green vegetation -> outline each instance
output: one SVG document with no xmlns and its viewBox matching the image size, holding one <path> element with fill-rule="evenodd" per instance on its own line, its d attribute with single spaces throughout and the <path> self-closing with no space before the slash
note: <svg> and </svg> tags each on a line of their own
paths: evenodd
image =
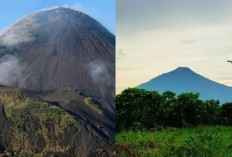
<svg viewBox="0 0 232 157">
<path fill-rule="evenodd" d="M 200 126 L 195 128 L 186 128 L 180 129 L 168 128 L 161 131 L 156 131 L 152 132 L 146 131 L 141 132 L 139 131 L 131 131 L 118 133 L 116 136 L 116 152 L 118 157 L 170 157 L 168 156 L 175 157 L 232 157 L 232 127 L 220 126 L 208 126 L 206 127 Z"/>
<path fill-rule="evenodd" d="M 199 93 L 184 93 L 176 96 L 175 93 L 168 91 L 161 94 L 157 92 L 144 90 L 135 88 L 128 88 L 120 94 L 116 96 L 116 106 L 117 110 L 116 115 L 116 154 L 120 157 L 163 157 L 209 157 L 232 157 L 232 103 L 220 104 L 219 100 L 208 100 L 204 101 L 199 99 Z"/>
<path fill-rule="evenodd" d="M 98 114 L 103 115 L 103 112 L 101 108 L 100 107 L 99 103 L 96 101 L 90 98 L 85 98 L 84 100 L 85 104 L 86 104 L 98 113 Z"/>
<path fill-rule="evenodd" d="M 92 109 L 100 115 L 105 116 L 110 119 L 114 119 L 114 114 L 107 110 L 97 101 L 91 98 L 85 98 L 84 100 L 85 104 L 92 108 Z"/>
<path fill-rule="evenodd" d="M 143 129 L 146 130 L 159 128 L 172 127 L 182 128 L 185 127 L 190 127 L 202 125 L 232 125 L 232 103 L 227 103 L 220 106 L 219 101 L 215 100 L 209 100 L 203 101 L 199 99 L 199 93 L 184 93 L 177 96 L 175 93 L 168 91 L 161 94 L 157 92 L 148 91 L 134 88 L 130 88 L 125 90 L 120 94 L 116 96 L 116 109 L 117 107 L 116 119 L 117 131 L 128 130 L 139 130 Z"/>
<path fill-rule="evenodd" d="M 34 95 L 19 89 L 0 89 L 0 106 L 5 117 L 1 117 L 4 126 L 8 125 L 8 130 L 5 128 L 1 128 L 0 131 L 2 137 L 5 138 L 10 137 L 4 141 L 8 141 L 7 142 L 4 155 L 6 155 L 13 152 L 22 156 L 30 156 L 36 154 L 40 156 L 46 156 L 47 153 L 55 152 L 59 152 L 64 153 L 68 151 L 71 146 L 66 144 L 69 134 L 72 129 L 78 129 L 79 125 L 77 121 L 69 114 L 64 110 L 58 107 L 41 100 Z M 10 150 L 10 152 L 6 151 Z"/>
</svg>

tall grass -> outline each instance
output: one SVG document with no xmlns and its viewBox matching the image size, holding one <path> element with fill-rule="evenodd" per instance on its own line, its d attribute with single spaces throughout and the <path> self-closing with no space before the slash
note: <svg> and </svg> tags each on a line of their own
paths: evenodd
<svg viewBox="0 0 232 157">
<path fill-rule="evenodd" d="M 232 157 L 232 127 L 218 126 L 198 126 L 200 127 L 192 128 L 177 129 L 173 128 L 166 129 L 159 131 L 152 131 L 154 132 L 146 131 L 131 131 L 118 133 L 116 136 L 116 152 L 118 157 L 165 157 L 173 156 L 174 157 Z"/>
</svg>

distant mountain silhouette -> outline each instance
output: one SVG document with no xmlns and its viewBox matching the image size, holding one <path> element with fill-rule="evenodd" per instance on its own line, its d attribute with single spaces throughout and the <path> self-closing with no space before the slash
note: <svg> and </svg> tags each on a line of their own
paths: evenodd
<svg viewBox="0 0 232 157">
<path fill-rule="evenodd" d="M 225 103 L 226 102 L 232 102 L 232 87 L 227 86 L 213 81 L 206 78 L 196 73 L 190 69 L 186 67 L 180 67 L 170 72 L 166 73 L 165 73 L 157 77 L 156 77 L 149 81 L 138 86 L 138 88 L 147 89 L 145 90 L 153 91 L 157 91 L 161 93 L 162 93 L 168 90 L 180 94 L 184 92 L 199 92 L 200 94 L 200 98 L 204 100 L 212 99 L 219 100 L 221 104 Z"/>
</svg>

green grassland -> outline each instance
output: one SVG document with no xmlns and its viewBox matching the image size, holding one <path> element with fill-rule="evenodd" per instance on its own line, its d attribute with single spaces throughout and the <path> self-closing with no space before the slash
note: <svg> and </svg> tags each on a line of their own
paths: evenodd
<svg viewBox="0 0 232 157">
<path fill-rule="evenodd" d="M 160 131 L 128 131 L 126 132 L 122 131 L 116 135 L 116 152 L 118 157 L 180 157 L 232 157 L 232 127 L 220 126 L 200 126 L 193 128 L 184 128 L 180 129 L 170 128 L 163 129 Z"/>
</svg>

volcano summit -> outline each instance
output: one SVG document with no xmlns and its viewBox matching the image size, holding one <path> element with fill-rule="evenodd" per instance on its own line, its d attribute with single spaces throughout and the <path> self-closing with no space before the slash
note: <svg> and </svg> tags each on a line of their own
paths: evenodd
<svg viewBox="0 0 232 157">
<path fill-rule="evenodd" d="M 51 10 L 40 11 L 27 15 L 1 32 L 0 33 L 0 72 L 6 77 L 0 80 L 0 85 L 14 87 L 16 88 L 10 88 L 4 87 L 0 90 L 6 90 L 10 95 L 5 96 L 10 99 L 12 95 L 11 90 L 15 91 L 18 88 L 22 89 L 26 99 L 19 100 L 28 105 L 26 100 L 28 92 L 30 97 L 37 97 L 38 101 L 47 103 L 61 109 L 76 120 L 79 125 L 79 129 L 76 133 L 70 128 L 75 140 L 69 142 L 63 138 L 65 147 L 59 155 L 68 156 L 73 156 L 77 155 L 88 156 L 92 154 L 111 156 L 113 150 L 114 132 L 114 116 L 115 108 L 114 104 L 115 86 L 115 36 L 98 22 L 89 16 L 81 12 L 66 8 L 59 8 Z M 5 139 L 3 135 L 4 130 L 2 128 L 0 140 L 0 152 L 8 149 L 28 155 L 23 149 L 26 146 L 22 145 L 16 148 L 12 146 L 14 140 Z M 38 139 L 45 141 L 39 148 L 31 146 L 31 152 L 44 152 L 46 148 L 48 154 L 53 152 L 58 153 L 53 150 L 61 150 L 51 147 L 57 144 L 57 142 L 47 148 L 48 142 L 45 136 L 38 135 Z M 6 112 L 4 117 L 9 120 L 8 124 L 14 126 L 19 124 L 15 121 L 10 119 L 10 114 L 3 110 L 2 113 Z M 51 127 L 48 132 L 51 134 L 51 129 L 57 127 L 55 121 L 51 120 Z M 38 120 L 38 125 L 33 129 L 40 129 L 43 120 Z M 2 144 L 3 139 L 7 141 L 7 145 Z M 14 72 L 17 66 L 19 69 L 16 74 Z M 24 128 L 25 133 L 31 136 L 28 132 Z M 31 120 L 26 118 L 25 122 Z M 9 105 L 2 107 L 9 108 Z M 20 95 L 17 90 L 16 95 Z M 29 109 L 33 109 L 33 104 Z M 24 125 L 24 120 L 20 124 Z M 10 78 L 14 78 L 11 82 Z M 35 116 L 33 121 L 37 119 Z M 59 136 L 65 137 L 63 134 Z M 78 150 L 73 149 L 78 147 Z M 8 135 L 14 137 L 13 135 Z"/>
</svg>

